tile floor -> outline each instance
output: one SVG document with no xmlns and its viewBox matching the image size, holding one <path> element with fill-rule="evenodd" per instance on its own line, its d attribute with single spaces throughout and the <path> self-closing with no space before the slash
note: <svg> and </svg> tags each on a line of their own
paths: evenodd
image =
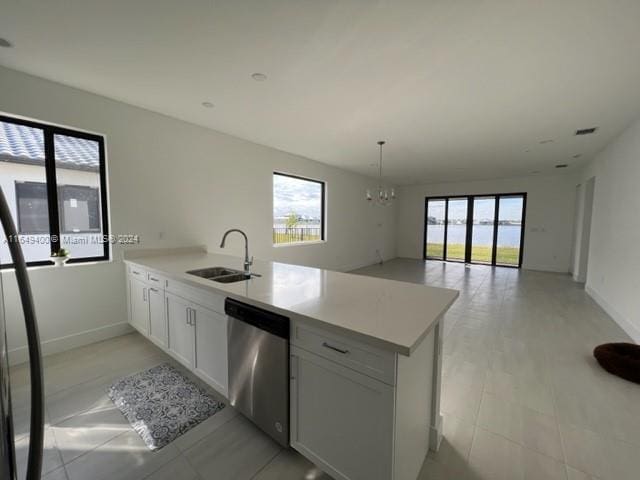
<svg viewBox="0 0 640 480">
<path fill-rule="evenodd" d="M 438 454 L 429 454 L 419 480 L 578 479 L 628 480 L 640 478 L 640 387 L 608 374 L 592 358 L 592 349 L 600 343 L 631 340 L 568 275 L 499 268 L 398 259 L 379 266 L 368 267 L 355 273 L 458 289 L 461 295 L 445 317 L 442 405 L 445 438 Z"/>
<path fill-rule="evenodd" d="M 359 270 L 355 273 L 460 289 L 460 297 L 445 318 L 445 351 L 442 405 L 445 435 L 440 452 L 427 456 L 419 480 L 567 479 L 636 480 L 640 469 L 640 387 L 604 373 L 591 357 L 591 350 L 598 343 L 629 340 L 607 315 L 566 275 L 399 259 Z M 298 480 L 329 479 L 292 450 L 283 450 L 229 406 L 158 452 L 150 452 L 105 394 L 107 386 L 118 378 L 171 359 L 137 334 L 131 334 L 45 358 L 46 415 L 45 480 L 160 479 L 204 480 L 213 479 Z M 18 463 L 24 465 L 28 444 L 28 370 L 23 366 L 11 369 Z"/>
</svg>

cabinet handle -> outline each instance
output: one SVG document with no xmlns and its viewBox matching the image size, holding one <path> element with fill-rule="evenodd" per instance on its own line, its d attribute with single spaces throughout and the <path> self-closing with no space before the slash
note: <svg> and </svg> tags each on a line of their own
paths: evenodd
<svg viewBox="0 0 640 480">
<path fill-rule="evenodd" d="M 152 287 L 151 286 L 149 290 L 153 292 L 157 293 L 160 291 L 157 289 Z"/>
<path fill-rule="evenodd" d="M 146 302 L 147 300 L 147 289 L 145 288 L 144 287 L 142 292 L 143 294 L 143 302 Z"/>
<path fill-rule="evenodd" d="M 140 272 L 136 271 L 137 270 L 132 270 L 132 273 L 136 275 L 140 275 Z"/>
<path fill-rule="evenodd" d="M 149 280 L 156 282 L 158 282 L 160 281 L 156 278 L 151 276 L 149 276 Z"/>
<path fill-rule="evenodd" d="M 337 347 L 331 345 L 326 342 L 323 342 L 322 345 L 324 347 L 332 350 L 342 354 L 348 354 L 350 353 L 349 350 L 341 349 Z"/>
<path fill-rule="evenodd" d="M 186 309 L 186 321 L 187 325 L 191 325 L 190 320 L 190 313 L 191 309 L 192 308 L 188 307 Z"/>
</svg>

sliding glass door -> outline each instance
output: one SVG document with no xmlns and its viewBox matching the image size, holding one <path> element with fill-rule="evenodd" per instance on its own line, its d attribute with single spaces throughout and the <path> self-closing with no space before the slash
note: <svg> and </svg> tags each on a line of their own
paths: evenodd
<svg viewBox="0 0 640 480">
<path fill-rule="evenodd" d="M 526 193 L 473 195 L 450 197 L 427 198 L 425 202 L 425 241 L 424 258 L 478 264 L 520 267 L 522 262 L 522 252 L 526 199 Z"/>
<path fill-rule="evenodd" d="M 464 262 L 466 257 L 467 232 L 468 198 L 448 198 L 448 203 L 446 257 L 446 261 L 451 261 Z"/>
<path fill-rule="evenodd" d="M 525 197 L 521 195 L 505 196 L 499 197 L 498 210 L 496 253 L 495 264 L 503 266 L 518 266 L 520 263 L 522 248 L 523 226 L 523 217 Z"/>
<path fill-rule="evenodd" d="M 444 259 L 445 233 L 446 203 L 445 199 L 427 199 L 427 210 L 426 223 L 430 226 L 426 232 L 426 248 L 425 253 L 428 258 Z"/>
<path fill-rule="evenodd" d="M 495 216 L 495 208 L 496 200 L 495 196 L 488 196 L 486 197 L 473 197 L 473 203 L 472 232 L 471 263 L 492 264 L 494 248 Z"/>
</svg>

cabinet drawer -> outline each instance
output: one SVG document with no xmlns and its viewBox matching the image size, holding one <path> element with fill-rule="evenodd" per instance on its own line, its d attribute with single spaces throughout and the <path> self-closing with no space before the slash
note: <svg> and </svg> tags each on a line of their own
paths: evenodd
<svg viewBox="0 0 640 480">
<path fill-rule="evenodd" d="M 314 353 L 391 385 L 395 385 L 395 367 L 396 357 L 394 353 L 382 350 L 375 347 L 295 321 L 291 334 L 291 343 L 306 350 Z"/>
<path fill-rule="evenodd" d="M 210 291 L 196 288 L 172 279 L 168 279 L 166 283 L 166 291 L 172 293 L 199 305 L 206 307 L 220 314 L 225 315 L 224 307 L 225 295 L 214 293 Z"/>
<path fill-rule="evenodd" d="M 138 266 L 134 265 L 130 265 L 128 270 L 130 275 L 133 277 L 146 282 L 147 280 L 147 273 L 145 270 Z"/>
<path fill-rule="evenodd" d="M 157 288 L 164 289 L 167 284 L 167 279 L 161 275 L 158 274 L 152 271 L 146 271 L 146 281 L 151 285 Z"/>
</svg>

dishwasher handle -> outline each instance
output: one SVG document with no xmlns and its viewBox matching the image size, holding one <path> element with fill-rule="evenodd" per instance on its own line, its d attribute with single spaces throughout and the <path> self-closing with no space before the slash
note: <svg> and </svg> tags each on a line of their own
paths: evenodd
<svg viewBox="0 0 640 480">
<path fill-rule="evenodd" d="M 289 339 L 289 320 L 287 317 L 247 304 L 238 301 L 230 298 L 226 298 L 225 303 L 225 312 L 228 316 L 236 319 L 277 336 L 285 339 Z"/>
</svg>

